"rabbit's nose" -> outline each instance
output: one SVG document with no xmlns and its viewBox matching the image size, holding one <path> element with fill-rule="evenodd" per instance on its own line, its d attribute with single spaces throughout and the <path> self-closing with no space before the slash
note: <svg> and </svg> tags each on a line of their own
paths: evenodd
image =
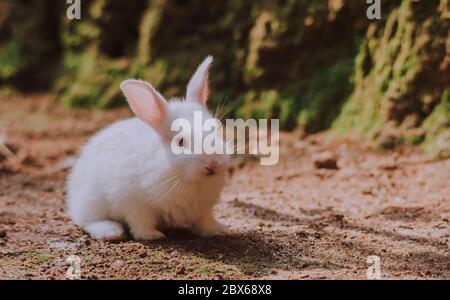
<svg viewBox="0 0 450 300">
<path fill-rule="evenodd" d="M 219 168 L 221 165 L 219 161 L 215 160 L 212 161 L 208 163 L 206 168 L 211 170 L 215 170 Z"/>
<path fill-rule="evenodd" d="M 215 160 L 210 162 L 205 167 L 205 168 L 207 172 L 206 174 L 207 176 L 211 176 L 216 174 L 216 170 L 221 166 L 221 163 Z"/>
</svg>

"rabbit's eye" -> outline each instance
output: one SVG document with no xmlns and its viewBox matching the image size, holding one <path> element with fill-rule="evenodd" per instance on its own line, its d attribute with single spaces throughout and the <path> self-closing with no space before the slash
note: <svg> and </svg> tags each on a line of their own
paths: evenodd
<svg viewBox="0 0 450 300">
<path fill-rule="evenodd" d="M 178 143 L 179 147 L 183 147 L 184 145 L 184 140 L 185 139 L 181 138 Z"/>
</svg>

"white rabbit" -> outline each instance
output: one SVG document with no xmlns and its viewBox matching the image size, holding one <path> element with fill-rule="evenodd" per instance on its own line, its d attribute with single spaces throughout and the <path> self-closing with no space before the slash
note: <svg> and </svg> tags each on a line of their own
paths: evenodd
<svg viewBox="0 0 450 300">
<path fill-rule="evenodd" d="M 187 95 L 185 100 L 166 101 L 149 83 L 137 80 L 125 80 L 120 86 L 137 118 L 119 121 L 100 131 L 84 147 L 68 178 L 68 208 L 70 216 L 74 223 L 81 227 L 95 239 L 118 240 L 125 238 L 126 234 L 123 225 L 127 225 L 133 238 L 137 240 L 151 240 L 165 237 L 159 229 L 169 227 L 188 228 L 200 236 L 208 236 L 226 234 L 227 228 L 216 221 L 212 214 L 212 209 L 218 200 L 225 182 L 227 164 L 229 157 L 225 154 L 174 154 L 171 149 L 171 140 L 176 136 L 180 147 L 191 147 L 189 137 L 181 138 L 170 130 L 172 121 L 181 117 L 192 122 L 195 111 L 201 111 L 205 119 L 212 118 L 206 107 L 209 89 L 208 72 L 213 57 L 209 56 L 200 65 L 187 86 Z M 192 132 L 192 135 L 204 135 L 204 132 Z"/>
</svg>

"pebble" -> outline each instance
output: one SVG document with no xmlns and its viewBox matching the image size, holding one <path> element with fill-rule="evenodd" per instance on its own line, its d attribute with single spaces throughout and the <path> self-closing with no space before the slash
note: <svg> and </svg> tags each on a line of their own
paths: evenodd
<svg viewBox="0 0 450 300">
<path fill-rule="evenodd" d="M 182 265 L 178 265 L 176 268 L 176 274 L 180 275 L 184 275 L 186 270 L 185 271 L 185 267 Z"/>
<path fill-rule="evenodd" d="M 405 203 L 406 202 L 405 199 L 404 199 L 400 197 L 395 197 L 394 200 L 395 203 L 399 205 L 401 205 Z"/>
<path fill-rule="evenodd" d="M 326 151 L 318 154 L 313 157 L 314 166 L 318 169 L 339 169 L 338 165 L 337 164 L 337 157 L 332 152 Z"/>
</svg>

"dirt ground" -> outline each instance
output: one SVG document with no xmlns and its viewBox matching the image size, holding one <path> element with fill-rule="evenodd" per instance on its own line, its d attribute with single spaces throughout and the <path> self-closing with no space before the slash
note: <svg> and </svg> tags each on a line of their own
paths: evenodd
<svg viewBox="0 0 450 300">
<path fill-rule="evenodd" d="M 230 169 L 230 180 L 216 209 L 217 218 L 231 228 L 233 236 L 202 239 L 183 231 L 169 232 L 167 239 L 161 241 L 112 243 L 92 240 L 69 221 L 65 209 L 65 178 L 81 144 L 95 131 L 117 119 L 131 115 L 127 108 L 106 111 L 68 110 L 54 104 L 53 100 L 44 95 L 0 97 L 0 241 L 0 279 L 64 279 L 68 268 L 66 260 L 71 255 L 77 255 L 81 261 L 81 277 L 89 279 L 121 278 L 126 279 L 342 279 L 365 279 L 369 265 L 367 258 L 373 255 L 380 257 L 382 279 L 450 279 L 450 160 L 433 160 L 414 148 L 403 148 L 390 152 L 377 152 L 349 140 L 329 142 L 322 134 L 300 139 L 288 134 L 281 134 L 281 160 L 273 167 L 261 166 L 252 158 L 235 158 Z M 337 166 L 318 167 L 314 162 L 327 151 L 337 157 Z"/>
</svg>

